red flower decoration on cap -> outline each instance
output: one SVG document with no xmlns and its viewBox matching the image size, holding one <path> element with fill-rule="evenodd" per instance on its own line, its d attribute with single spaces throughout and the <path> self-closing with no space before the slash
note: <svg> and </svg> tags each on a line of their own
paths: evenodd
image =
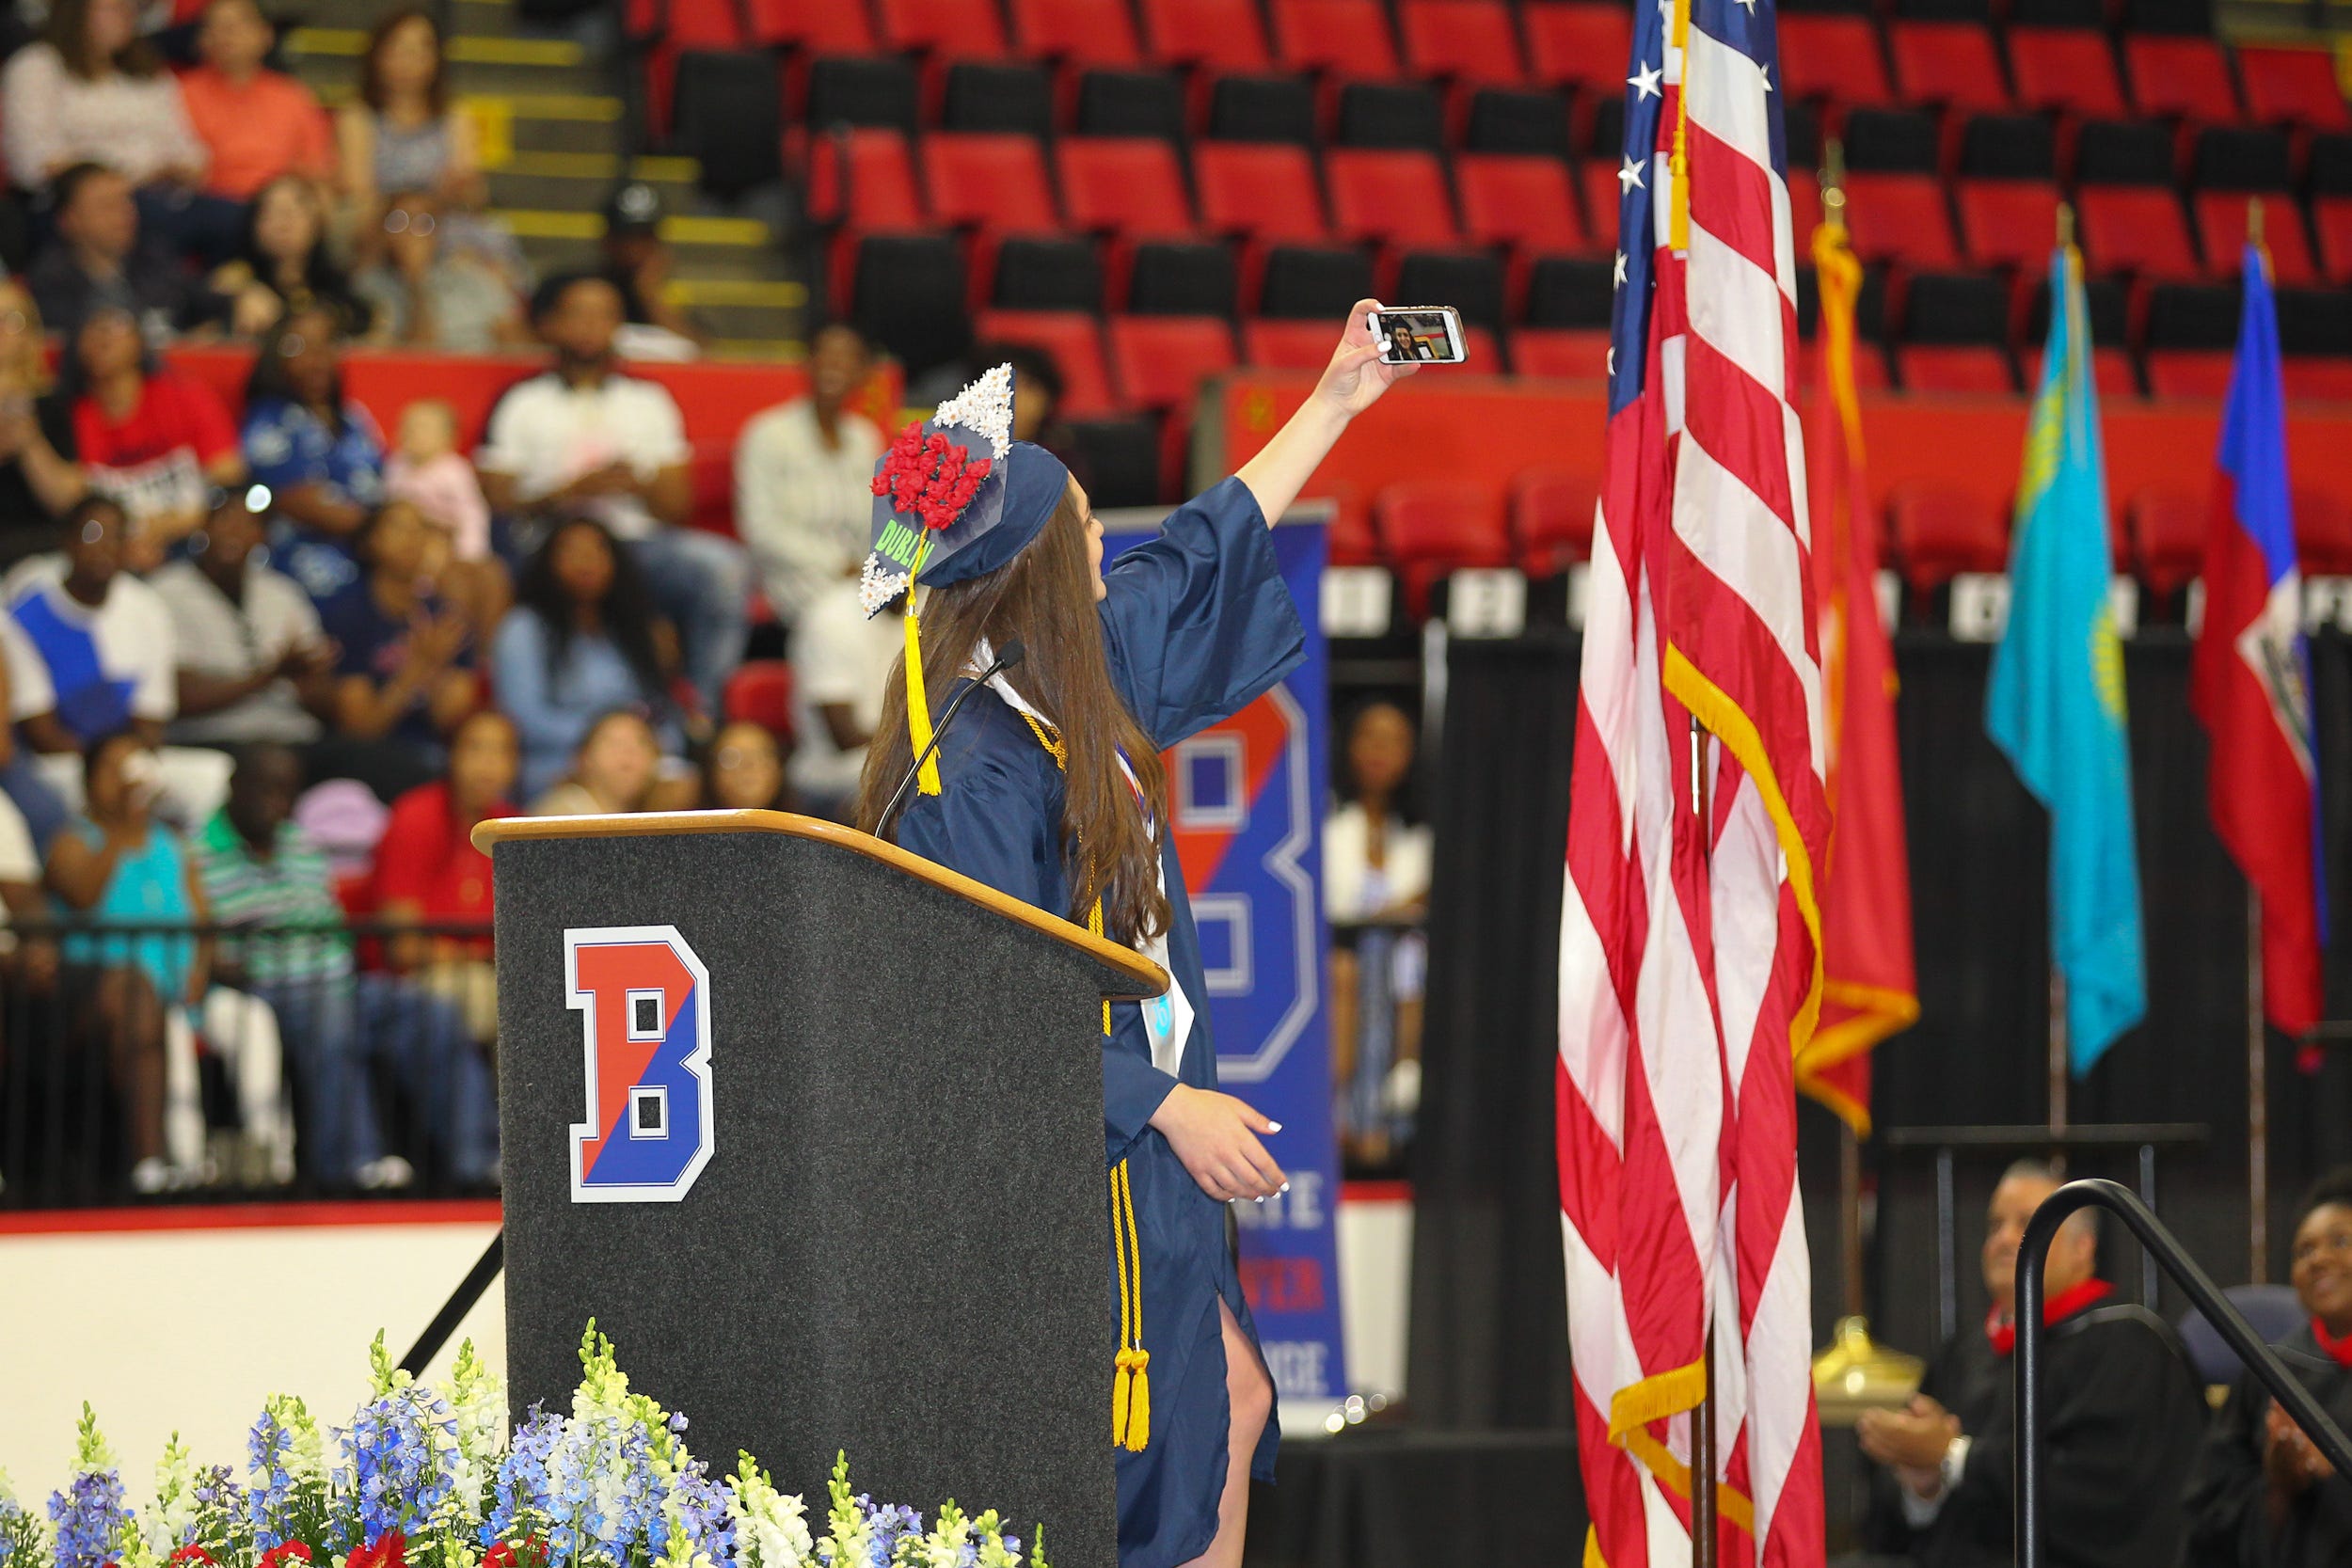
<svg viewBox="0 0 2352 1568">
<path fill-rule="evenodd" d="M 993 464 L 989 458 L 972 459 L 967 448 L 936 432 L 925 436 L 921 420 L 914 420 L 901 430 L 870 484 L 873 495 L 889 498 L 894 511 L 918 517 L 927 529 L 943 530 L 952 525 L 970 503 Z"/>
</svg>

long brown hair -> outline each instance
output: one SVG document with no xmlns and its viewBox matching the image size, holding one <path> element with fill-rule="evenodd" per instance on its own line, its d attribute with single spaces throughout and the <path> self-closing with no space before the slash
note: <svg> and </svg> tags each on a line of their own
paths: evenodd
<svg viewBox="0 0 2352 1568">
<path fill-rule="evenodd" d="M 54 0 L 41 38 L 55 48 L 71 74 L 85 81 L 96 81 L 107 64 L 130 78 L 154 77 L 162 69 L 161 56 L 145 38 L 135 36 L 108 61 L 94 55 L 88 35 L 89 0 Z"/>
<path fill-rule="evenodd" d="M 426 89 L 428 106 L 435 116 L 444 115 L 448 109 L 446 41 L 438 24 L 430 13 L 419 8 L 402 8 L 383 18 L 372 31 L 361 61 L 359 93 L 364 103 L 380 114 L 387 108 L 389 93 L 382 78 L 381 56 L 389 40 L 401 28 L 413 23 L 424 24 L 433 37 L 436 68 Z"/>
<path fill-rule="evenodd" d="M 1108 935 L 1124 943 L 1159 935 L 1168 930 L 1171 908 L 1159 884 L 1161 837 L 1168 820 L 1167 785 L 1156 750 L 1112 684 L 1094 602 L 1085 519 L 1072 491 L 1066 491 L 1039 537 L 1009 564 L 982 577 L 931 591 L 921 614 L 925 686 L 938 713 L 984 636 L 995 649 L 1020 638 L 1026 651 L 1012 684 L 1055 729 L 1067 755 L 1061 848 L 1072 894 L 1067 917 L 1082 923 L 1100 895 Z M 912 763 L 902 658 L 892 673 L 861 782 L 856 822 L 868 832 Z M 1148 829 L 1118 763 L 1122 751 L 1143 793 L 1152 827 Z"/>
</svg>

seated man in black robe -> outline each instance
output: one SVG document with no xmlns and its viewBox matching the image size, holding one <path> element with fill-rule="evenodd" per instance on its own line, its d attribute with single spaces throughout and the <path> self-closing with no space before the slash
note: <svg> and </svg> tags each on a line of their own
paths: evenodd
<svg viewBox="0 0 2352 1568">
<path fill-rule="evenodd" d="M 2187 1500 L 2192 1524 L 2186 1568 L 2338 1568 L 2352 1563 L 2352 1481 L 2339 1474 L 2250 1374 L 2239 1377 L 2200 1452 Z M 2292 1282 L 2310 1321 L 2273 1347 L 2339 1425 L 2352 1431 L 2352 1166 L 2322 1178 L 2302 1203 L 2292 1246 Z"/>
<path fill-rule="evenodd" d="M 2205 1403 L 2170 1327 L 2140 1307 L 2109 1303 L 2110 1287 L 2093 1275 L 2097 1237 L 2095 1211 L 2072 1216 L 2053 1241 L 2044 1277 L 2047 1560 L 2057 1568 L 2164 1568 L 2177 1560 L 2185 1528 L 2178 1497 L 2204 1428 Z M 1898 1481 L 1901 1510 L 1871 1544 L 1926 1568 L 1994 1568 L 2014 1560 L 2014 1285 L 2018 1254 L 2027 1221 L 2060 1181 L 2048 1165 L 2022 1161 L 2007 1170 L 1993 1197 L 1981 1266 L 1994 1307 L 1982 1330 L 1965 1329 L 1939 1353 L 1907 1411 L 1865 1413 L 1857 1428 L 1862 1449 Z"/>
</svg>

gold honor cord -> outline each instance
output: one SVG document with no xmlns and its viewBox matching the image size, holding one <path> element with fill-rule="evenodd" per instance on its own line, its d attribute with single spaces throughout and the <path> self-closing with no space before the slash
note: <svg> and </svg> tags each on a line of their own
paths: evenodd
<svg viewBox="0 0 2352 1568">
<path fill-rule="evenodd" d="M 908 721 L 913 754 L 923 760 L 918 770 L 918 793 L 936 797 L 943 793 L 936 755 L 930 752 L 933 735 L 925 685 L 916 599 L 918 574 L 928 552 L 929 531 L 925 529 L 909 573 L 904 619 L 904 665 L 908 702 Z"/>
<path fill-rule="evenodd" d="M 1145 1450 L 1151 1433 L 1151 1407 L 1148 1370 L 1150 1354 L 1143 1344 L 1141 1256 L 1133 1198 L 1129 1163 L 1123 1158 L 1109 1173 L 1110 1219 L 1120 1287 L 1120 1330 L 1112 1402 L 1112 1442 L 1132 1453 Z M 1034 714 L 1024 711 L 1021 716 L 1061 770 L 1067 769 L 1067 749 L 1056 734 Z M 1088 930 L 1098 937 L 1106 934 L 1102 901 L 1098 895 L 1088 913 Z M 1111 1003 L 1105 999 L 1102 1005 L 1102 1028 L 1106 1038 L 1114 1032 Z"/>
</svg>

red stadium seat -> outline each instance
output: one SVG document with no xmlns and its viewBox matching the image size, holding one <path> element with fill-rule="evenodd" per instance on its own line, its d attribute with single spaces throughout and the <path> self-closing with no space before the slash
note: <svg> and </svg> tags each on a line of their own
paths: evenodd
<svg viewBox="0 0 2352 1568">
<path fill-rule="evenodd" d="M 2352 576 L 2352 506 L 2330 491 L 2297 486 L 2292 492 L 2293 523 L 2300 571 L 2304 577 Z"/>
<path fill-rule="evenodd" d="M 976 338 L 1042 349 L 1052 356 L 1064 378 L 1065 391 L 1058 412 L 1072 419 L 1084 419 L 1110 411 L 1114 406 L 1104 356 L 1099 319 L 1089 313 L 1071 311 L 993 310 L 980 312 L 973 322 Z"/>
<path fill-rule="evenodd" d="M 1426 616 L 1431 587 L 1445 576 L 1462 569 L 1508 567 L 1513 564 L 1512 542 L 1502 498 L 1487 486 L 1459 480 L 1398 481 L 1380 489 L 1374 501 L 1374 519 L 1387 556 L 1400 575 L 1407 614 L 1417 621 Z"/>
<path fill-rule="evenodd" d="M 2135 573 L 2152 594 L 2169 599 L 2201 573 L 2210 512 L 2206 496 L 2153 486 L 2134 495 L 2126 507 L 2126 524 Z"/>
<path fill-rule="evenodd" d="M 2010 99 L 1991 31 L 1981 24 L 1963 22 L 1897 21 L 1890 25 L 1889 46 L 1902 100 L 1915 104 L 1946 106 L 1956 110 L 2001 112 L 2010 107 Z"/>
<path fill-rule="evenodd" d="M 1325 171 L 1331 198 L 1334 232 L 1343 239 L 1404 246 L 1446 247 L 1459 242 L 1442 167 L 1435 154 L 1413 150 L 1331 149 L 1325 156 Z"/>
<path fill-rule="evenodd" d="M 1369 503 L 1360 484 L 1345 478 L 1319 474 L 1309 485 L 1302 499 L 1332 502 L 1333 514 L 1327 537 L 1328 564 L 1338 567 L 1384 565 L 1379 540 L 1372 522 Z"/>
<path fill-rule="evenodd" d="M 1621 96 L 1630 47 L 1630 22 L 1625 7 L 1607 4 L 1524 4 L 1519 15 L 1527 35 L 1529 75 L 1540 85 L 1597 88 L 1610 97 Z"/>
<path fill-rule="evenodd" d="M 1041 146 L 1035 138 L 1015 133 L 934 133 L 925 139 L 923 163 L 929 204 L 937 222 L 946 226 L 969 226 L 1002 232 L 1052 232 L 1060 229 Z"/>
<path fill-rule="evenodd" d="M 1221 71 L 1262 72 L 1269 69 L 1271 56 L 1256 0 L 1144 0 L 1142 10 L 1152 57 L 1167 64 L 1202 67 Z"/>
<path fill-rule="evenodd" d="M 1078 230 L 1136 236 L 1173 236 L 1191 232 L 1194 227 L 1181 166 L 1173 145 L 1155 137 L 1068 137 L 1058 141 L 1056 157 L 1069 226 Z"/>
<path fill-rule="evenodd" d="M 1243 144 L 1202 141 L 1194 147 L 1194 169 L 1203 228 L 1216 234 L 1241 234 L 1262 241 L 1316 241 L 1328 237 L 1313 166 L 1307 149 L 1287 144 Z"/>
<path fill-rule="evenodd" d="M 1472 85 L 1510 85 L 1525 79 L 1510 10 L 1498 0 L 1399 0 L 1398 13 L 1405 62 L 1410 73 L 1423 77 L 1447 78 Z"/>
<path fill-rule="evenodd" d="M 1478 245 L 1510 246 L 1527 253 L 1582 251 L 1588 247 L 1588 239 L 1578 214 L 1575 195 L 1566 166 L 1556 159 L 1541 155 L 1481 154 L 1462 154 L 1455 160 L 1455 175 L 1461 201 L 1464 235 Z"/>
<path fill-rule="evenodd" d="M 1513 482 L 1511 516 L 1520 569 L 1530 578 L 1538 579 L 1557 576 L 1590 558 L 1597 489 L 1591 477 L 1565 470 L 1539 468 L 1522 471 Z"/>
<path fill-rule="evenodd" d="M 748 0 L 753 43 L 767 47 L 795 47 L 811 53 L 863 55 L 878 53 L 879 43 L 865 6 L 841 5 L 838 0 Z"/>
<path fill-rule="evenodd" d="M 2100 274 L 2126 273 L 2155 279 L 2195 278 L 2201 276 L 2178 198 L 2168 188 L 2084 186 L 2077 193 L 2078 231 L 2092 272 Z"/>
<path fill-rule="evenodd" d="M 2008 395 L 2017 390 L 2010 362 L 2005 349 L 1986 344 L 1914 344 L 1899 345 L 1895 350 L 1896 367 L 1904 389 L 1913 392 Z"/>
<path fill-rule="evenodd" d="M 926 226 L 927 216 L 916 180 L 912 154 L 903 133 L 891 129 L 857 128 L 836 136 L 819 136 L 812 142 L 808 157 L 808 204 L 811 217 L 822 222 L 839 221 L 852 230 L 912 230 Z M 846 212 L 842 204 L 845 184 L 848 199 Z"/>
<path fill-rule="evenodd" d="M 1010 0 L 1015 34 L 1025 54 L 1059 59 L 1077 66 L 1125 67 L 1137 63 L 1141 56 L 1132 17 L 1123 0 Z"/>
<path fill-rule="evenodd" d="M 1898 262 L 1921 271 L 1951 271 L 1959 268 L 1959 253 L 1942 184 L 1934 175 L 1854 170 L 1847 175 L 1847 221 L 1854 252 L 1865 263 Z"/>
<path fill-rule="evenodd" d="M 2118 119 L 2127 113 L 2107 36 L 2098 31 L 2058 28 L 2020 27 L 2011 29 L 2008 40 L 2019 106 L 2027 110 L 2066 113 L 2083 119 Z"/>
<path fill-rule="evenodd" d="M 1336 77 L 1357 80 L 1387 80 L 1399 75 L 1399 63 L 1385 7 L 1377 0 L 1274 0 L 1272 10 L 1278 55 L 1283 64 L 1295 70 L 1327 72 Z"/>
<path fill-rule="evenodd" d="M 882 39 L 893 50 L 927 52 L 942 59 L 983 59 L 999 57 L 1008 52 L 1004 25 L 996 0 L 876 0 Z"/>
<path fill-rule="evenodd" d="M 1519 375 L 1595 382 L 1606 379 L 1611 336 L 1606 329 L 1556 329 L 1522 328 L 1512 335 L 1510 341 L 1514 368 Z"/>
<path fill-rule="evenodd" d="M 1910 480 L 1897 484 L 1888 497 L 1891 546 L 1905 581 L 1916 592 L 1928 592 L 1964 573 L 2002 573 L 2008 565 L 2009 518 L 1998 504 L 1975 492 L 1928 480 Z"/>
<path fill-rule="evenodd" d="M 2200 237 L 2210 274 L 2219 278 L 2239 276 L 2249 226 L 2249 197 L 2241 192 L 2202 191 L 2192 198 Z M 2265 243 L 2269 254 L 2272 280 L 2282 287 L 2307 287 L 2319 282 L 2319 271 L 2304 230 L 2301 213 L 2290 197 L 2265 198 Z"/>
<path fill-rule="evenodd" d="M 2123 40 L 2124 58 L 2130 74 L 2132 98 L 2140 116 L 2155 118 L 2173 118 L 2198 124 L 2231 124 L 2242 118 L 2235 88 L 2219 45 L 2211 38 L 2131 33 Z"/>
<path fill-rule="evenodd" d="M 2352 126 L 2336 75 L 2332 55 L 2325 49 L 2282 47 L 2244 47 L 2236 53 L 2245 90 L 2249 118 L 2258 124 L 2296 126 L 2313 131 L 2338 131 Z"/>
<path fill-rule="evenodd" d="M 1258 317 L 1243 322 L 1241 335 L 1245 361 L 1253 368 L 1320 372 L 1330 362 L 1333 350 L 1333 332 L 1327 322 Z"/>
<path fill-rule="evenodd" d="M 1783 14 L 1778 20 L 1782 87 L 1792 100 L 1822 100 L 1843 106 L 1878 106 L 1895 103 L 1873 24 L 1865 17 L 1847 15 Z"/>
<path fill-rule="evenodd" d="M 2028 277 L 2042 276 L 2056 246 L 2056 209 L 2062 198 L 2057 185 L 2031 181 L 1962 179 L 1954 183 L 1965 259 L 1976 268 L 2012 267 Z"/>
<path fill-rule="evenodd" d="M 1176 409 L 1188 416 L 1202 381 L 1232 369 L 1237 364 L 1231 325 L 1220 317 L 1111 316 L 1105 326 L 1115 381 L 1130 405 L 1156 411 Z M 1329 339 L 1328 324 L 1315 324 Z"/>
<path fill-rule="evenodd" d="M 1853 356 L 1853 368 L 1857 391 L 1889 391 L 1892 381 L 1885 357 L 1874 342 L 1859 341 Z M 1821 379 L 1820 352 L 1818 338 L 1800 341 L 1797 385 L 1804 388 L 1818 388 Z"/>
<path fill-rule="evenodd" d="M 1613 250 L 1616 246 L 1622 191 L 1619 162 L 1604 154 L 1581 161 L 1576 166 L 1574 179 L 1581 187 L 1595 246 Z M 1645 166 L 1641 173 L 1645 184 L 1651 179 L 1653 171 Z M 1789 185 L 1793 201 L 1795 188 L 1807 182 L 1790 181 Z M 1811 230 L 1799 226 L 1794 232 L 1809 234 Z"/>
<path fill-rule="evenodd" d="M 732 52 L 744 48 L 749 41 L 742 30 L 741 13 L 727 0 L 674 0 L 661 10 L 655 24 L 654 42 L 644 60 L 644 76 L 647 116 L 657 135 L 666 136 L 672 127 L 672 103 L 680 55 L 692 52 Z"/>
<path fill-rule="evenodd" d="M 2297 402 L 2352 402 L 2352 359 L 2328 356 L 2286 356 L 2281 360 L 2281 383 L 2285 397 Z"/>
<path fill-rule="evenodd" d="M 2151 396 L 2162 398 L 2219 400 L 2226 395 L 2234 356 L 2227 350 L 2152 349 L 2146 354 L 2145 362 Z"/>
<path fill-rule="evenodd" d="M 2129 352 L 2125 348 L 2094 346 L 2092 358 L 2094 386 L 2103 399 L 2128 399 L 2140 397 L 2138 378 Z M 2039 383 L 2039 359 L 2037 356 L 2035 386 Z"/>
<path fill-rule="evenodd" d="M 722 701 L 726 722 L 750 722 L 759 725 L 787 743 L 793 732 L 793 671 L 789 661 L 779 659 L 756 659 L 744 661 L 728 679 Z"/>
</svg>

